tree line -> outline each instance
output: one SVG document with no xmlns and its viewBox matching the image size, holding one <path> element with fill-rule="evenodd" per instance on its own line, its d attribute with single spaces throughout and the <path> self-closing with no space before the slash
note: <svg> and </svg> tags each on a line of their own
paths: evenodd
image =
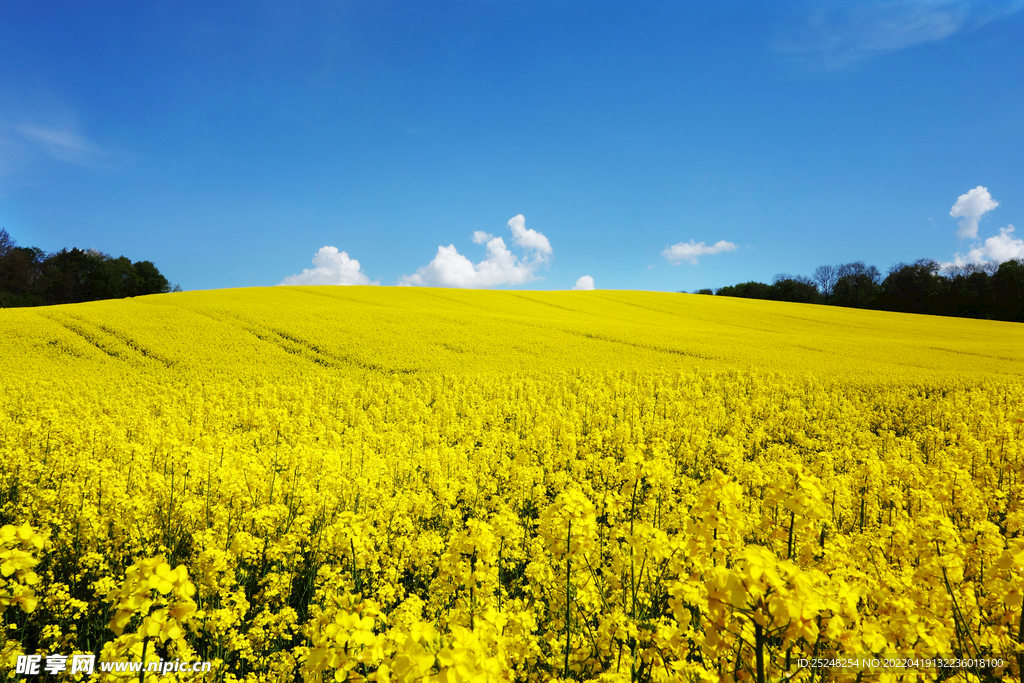
<svg viewBox="0 0 1024 683">
<path fill-rule="evenodd" d="M 0 308 L 72 303 L 168 292 L 181 290 L 176 286 L 172 289 L 168 281 L 151 261 L 132 261 L 124 256 L 116 258 L 96 250 L 66 249 L 49 254 L 36 247 L 19 247 L 4 228 L 0 228 Z"/>
<path fill-rule="evenodd" d="M 867 266 L 861 261 L 835 266 L 819 266 L 810 277 L 784 274 L 776 275 L 771 285 L 752 281 L 716 289 L 701 289 L 694 293 L 702 294 L 832 305 L 903 312 L 1024 322 L 1024 260 L 1016 259 L 997 265 L 989 263 L 944 269 L 934 260 L 922 259 L 911 264 L 899 263 L 890 268 L 885 278 L 875 266 Z"/>
</svg>

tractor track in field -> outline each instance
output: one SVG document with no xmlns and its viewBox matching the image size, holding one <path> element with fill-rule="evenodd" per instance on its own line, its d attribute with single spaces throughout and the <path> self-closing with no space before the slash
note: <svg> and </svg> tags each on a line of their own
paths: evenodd
<svg viewBox="0 0 1024 683">
<path fill-rule="evenodd" d="M 97 323 L 89 323 L 79 317 L 70 315 L 66 317 L 44 316 L 82 339 L 109 357 L 122 361 L 129 360 L 116 348 L 111 348 L 109 343 L 111 339 L 142 357 L 159 363 L 168 369 L 177 364 L 172 360 L 168 359 L 146 347 L 134 339 L 110 327 Z M 89 329 L 90 325 L 98 330 L 103 334 L 97 334 Z"/>
</svg>

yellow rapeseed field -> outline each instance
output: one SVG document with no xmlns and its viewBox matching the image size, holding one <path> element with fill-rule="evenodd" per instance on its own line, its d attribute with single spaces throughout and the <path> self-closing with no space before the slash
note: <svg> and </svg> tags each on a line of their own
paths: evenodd
<svg viewBox="0 0 1024 683">
<path fill-rule="evenodd" d="M 281 287 L 172 294 L 66 306 L 0 311 L 0 615 L 5 628 L 0 674 L 13 679 L 19 655 L 92 654 L 100 661 L 210 661 L 209 672 L 59 674 L 66 680 L 233 681 L 760 681 L 1019 680 L 1024 657 L 1024 325 L 667 293 L 458 291 L 411 288 Z"/>
</svg>

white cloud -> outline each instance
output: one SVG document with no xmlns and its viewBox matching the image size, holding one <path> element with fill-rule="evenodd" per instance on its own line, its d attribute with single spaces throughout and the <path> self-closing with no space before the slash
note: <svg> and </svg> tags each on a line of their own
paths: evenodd
<svg viewBox="0 0 1024 683">
<path fill-rule="evenodd" d="M 953 261 L 941 264 L 943 270 L 956 267 L 961 267 L 972 264 L 979 265 L 987 263 L 999 264 L 1014 259 L 1024 259 L 1024 240 L 1012 236 L 1015 229 L 1013 225 L 1009 225 L 1000 229 L 1000 234 L 986 239 L 984 243 L 975 245 L 967 254 L 956 253 Z"/>
<path fill-rule="evenodd" d="M 1011 236 L 1015 229 L 1013 225 L 1001 228 L 998 236 L 990 237 L 985 240 L 982 250 L 986 258 L 997 263 L 1001 263 L 1015 259 L 1024 259 L 1024 240 Z"/>
<path fill-rule="evenodd" d="M 737 249 L 737 245 L 727 241 L 721 240 L 709 247 L 703 242 L 696 243 L 692 240 L 686 243 L 680 242 L 662 251 L 662 255 L 675 265 L 685 261 L 693 265 L 698 263 L 697 256 L 710 255 Z"/>
<path fill-rule="evenodd" d="M 513 244 L 525 252 L 522 259 L 510 251 L 501 237 L 495 237 L 483 231 L 474 231 L 472 239 L 475 244 L 486 244 L 486 259 L 475 264 L 467 257 L 459 253 L 453 243 L 447 247 L 439 246 L 436 256 L 429 264 L 420 268 L 411 276 L 402 276 L 399 285 L 454 287 L 461 288 L 481 288 L 519 284 L 539 279 L 536 270 L 547 263 L 554 254 L 550 243 L 544 235 L 534 230 L 525 228 L 525 219 L 521 214 L 507 221 L 513 235 Z"/>
<path fill-rule="evenodd" d="M 537 258 L 545 260 L 552 255 L 552 248 L 547 238 L 542 234 L 534 230 L 525 228 L 525 219 L 523 215 L 519 214 L 508 221 L 507 225 L 509 226 L 513 234 L 513 242 L 518 246 L 528 251 L 533 251 Z"/>
<path fill-rule="evenodd" d="M 351 259 L 345 251 L 340 251 L 334 246 L 324 246 L 317 252 L 312 261 L 315 267 L 311 269 L 304 269 L 301 274 L 288 276 L 279 285 L 362 285 L 379 284 L 371 281 L 361 270 L 359 260 Z"/>
<path fill-rule="evenodd" d="M 1019 0 L 1012 2 L 971 2 L 967 0 L 891 0 L 880 2 L 873 0 L 813 3 L 802 24 L 797 23 L 799 34 L 791 34 L 776 43 L 777 50 L 799 59 L 808 66 L 826 69 L 839 69 L 852 66 L 878 55 L 897 51 L 923 44 L 941 41 L 959 32 L 973 30 L 989 22 L 1019 11 L 1024 4 Z"/>
<path fill-rule="evenodd" d="M 91 165 L 106 156 L 104 152 L 99 146 L 71 130 L 66 128 L 56 128 L 30 124 L 14 125 L 14 130 L 25 140 L 39 147 L 48 156 L 56 160 L 86 166 Z"/>
<path fill-rule="evenodd" d="M 997 207 L 999 203 L 993 199 L 987 188 L 979 186 L 958 197 L 950 212 L 950 216 L 962 218 L 959 222 L 959 227 L 956 234 L 960 238 L 977 238 L 979 218 L 985 213 Z"/>
<path fill-rule="evenodd" d="M 572 290 L 593 290 L 595 289 L 593 277 L 586 275 L 579 278 L 576 282 Z"/>
</svg>

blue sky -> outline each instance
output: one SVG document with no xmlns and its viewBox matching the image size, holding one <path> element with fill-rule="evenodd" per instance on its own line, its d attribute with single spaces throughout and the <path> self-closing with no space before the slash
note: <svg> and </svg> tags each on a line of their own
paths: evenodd
<svg viewBox="0 0 1024 683">
<path fill-rule="evenodd" d="M 588 275 L 598 289 L 687 290 L 772 278 L 776 273 L 810 274 L 816 266 L 861 260 L 885 270 L 899 260 L 996 261 L 1023 253 L 1024 181 L 1024 2 L 608 2 L 504 0 L 389 2 L 34 2 L 0 4 L 0 223 L 20 245 L 88 248 L 155 262 L 167 277 L 187 290 L 303 282 L 328 282 L 567 289 Z"/>
</svg>

